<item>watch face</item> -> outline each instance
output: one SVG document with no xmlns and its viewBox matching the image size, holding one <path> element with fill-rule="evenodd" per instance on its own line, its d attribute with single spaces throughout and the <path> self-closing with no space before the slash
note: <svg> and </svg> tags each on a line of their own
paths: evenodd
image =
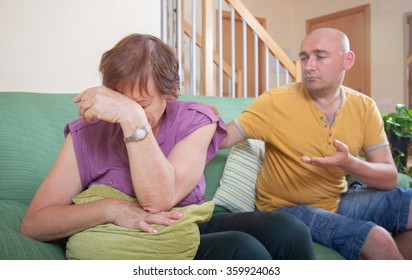
<svg viewBox="0 0 412 280">
<path fill-rule="evenodd" d="M 147 133 L 143 128 L 141 128 L 135 131 L 135 136 L 137 139 L 141 139 L 145 138 L 145 137 Z"/>
</svg>

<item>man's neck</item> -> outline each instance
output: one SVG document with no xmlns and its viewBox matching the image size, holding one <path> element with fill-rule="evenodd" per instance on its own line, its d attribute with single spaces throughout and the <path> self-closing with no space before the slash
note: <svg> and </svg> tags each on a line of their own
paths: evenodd
<svg viewBox="0 0 412 280">
<path fill-rule="evenodd" d="M 331 106 L 332 105 L 339 99 L 340 99 L 340 96 L 341 92 L 339 88 L 336 92 L 332 93 L 319 93 L 321 92 L 314 93 L 310 93 L 310 95 L 316 104 L 322 108 Z"/>
<path fill-rule="evenodd" d="M 341 105 L 342 99 L 341 89 L 339 88 L 338 90 L 333 93 L 323 93 L 319 92 L 313 93 L 309 93 L 312 98 L 317 106 L 318 107 L 322 110 L 330 126 L 332 125 L 335 119 L 336 112 L 337 112 Z"/>
</svg>

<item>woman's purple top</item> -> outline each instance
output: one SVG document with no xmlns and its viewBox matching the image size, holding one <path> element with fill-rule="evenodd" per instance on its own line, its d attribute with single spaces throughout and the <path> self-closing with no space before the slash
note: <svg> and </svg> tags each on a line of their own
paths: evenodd
<svg viewBox="0 0 412 280">
<path fill-rule="evenodd" d="M 102 184 L 111 186 L 129 195 L 135 197 L 129 166 L 128 156 L 123 138 L 124 137 L 120 125 L 96 119 L 92 124 L 82 119 L 78 119 L 65 126 L 65 135 L 71 133 L 82 185 L 85 190 L 93 184 Z M 221 143 L 226 136 L 226 129 L 224 123 L 211 109 L 204 105 L 196 102 L 185 102 L 176 100 L 167 104 L 165 115 L 156 139 L 164 155 L 168 156 L 174 145 L 197 129 L 205 125 L 213 123 L 217 123 L 217 128 L 208 148 L 207 154 L 206 163 L 210 161 L 215 155 Z M 176 206 L 183 206 L 191 204 L 199 204 L 204 202 L 205 188 L 206 188 L 204 175 L 192 192 Z"/>
</svg>

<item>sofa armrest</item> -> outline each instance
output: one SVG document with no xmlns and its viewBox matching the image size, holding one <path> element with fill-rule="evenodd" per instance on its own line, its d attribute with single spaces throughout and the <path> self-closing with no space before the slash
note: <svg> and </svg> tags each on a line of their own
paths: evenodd
<svg viewBox="0 0 412 280">
<path fill-rule="evenodd" d="M 58 259 L 65 259 L 65 244 L 63 241 L 47 242 L 41 242 L 27 237 L 19 233 L 19 227 L 24 214 L 27 208 L 27 206 L 21 203 L 9 200 L 0 200 L 0 211 L 1 215 L 0 224 L 0 259 L 5 260 L 35 260 Z"/>
</svg>

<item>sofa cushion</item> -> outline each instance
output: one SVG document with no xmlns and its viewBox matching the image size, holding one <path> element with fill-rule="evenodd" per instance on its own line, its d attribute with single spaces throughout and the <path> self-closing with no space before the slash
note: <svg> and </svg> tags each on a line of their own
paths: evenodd
<svg viewBox="0 0 412 280">
<path fill-rule="evenodd" d="M 200 236 L 198 224 L 209 220 L 212 214 L 214 206 L 213 202 L 209 201 L 201 205 L 191 205 L 179 208 L 172 209 L 172 211 L 181 211 L 185 213 L 183 217 L 169 226 L 155 225 L 159 233 L 153 234 L 134 229 L 124 228 L 111 223 L 96 226 L 75 234 L 68 239 L 66 250 L 66 257 L 69 259 L 108 259 L 112 260 L 117 259 L 162 260 L 168 259 L 189 260 L 194 258 L 200 243 Z M 116 198 L 131 201 L 135 201 L 135 199 L 111 187 L 100 185 L 95 185 L 76 196 L 73 200 L 76 204 L 80 204 L 104 198 Z"/>
<path fill-rule="evenodd" d="M 232 151 L 228 156 L 220 182 L 220 184 L 213 199 L 216 205 L 220 206 L 232 212 L 246 212 L 255 210 L 255 205 L 256 183 L 258 172 L 259 172 L 264 155 L 264 142 L 259 140 L 247 139 L 234 146 Z"/>
<path fill-rule="evenodd" d="M 61 259 L 65 259 L 64 248 L 65 245 L 63 241 L 45 242 L 41 242 L 27 237 L 19 233 L 19 227 L 25 212 L 26 212 L 27 206 L 19 202 L 8 200 L 0 200 L 0 211 L 1 215 L 0 224 L 0 259 L 7 260 L 30 260 Z"/>
</svg>

